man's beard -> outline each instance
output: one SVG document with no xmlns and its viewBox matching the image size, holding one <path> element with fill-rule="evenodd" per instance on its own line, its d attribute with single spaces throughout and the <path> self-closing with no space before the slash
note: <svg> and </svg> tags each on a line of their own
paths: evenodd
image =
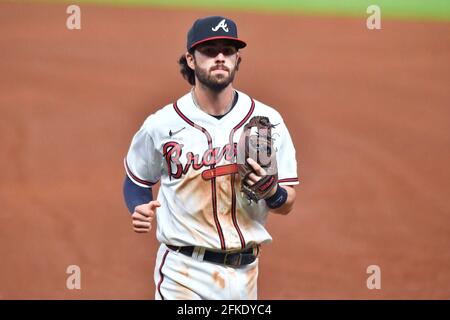
<svg viewBox="0 0 450 320">
<path fill-rule="evenodd" d="M 226 88 L 229 84 L 233 82 L 234 80 L 236 70 L 234 67 L 231 71 L 228 67 L 223 67 L 229 74 L 221 77 L 215 76 L 211 73 L 208 73 L 208 71 L 200 68 L 196 65 L 195 68 L 195 74 L 200 83 L 201 83 L 212 91 L 215 92 L 219 92 Z M 211 69 L 211 72 L 215 70 L 216 66 Z"/>
</svg>

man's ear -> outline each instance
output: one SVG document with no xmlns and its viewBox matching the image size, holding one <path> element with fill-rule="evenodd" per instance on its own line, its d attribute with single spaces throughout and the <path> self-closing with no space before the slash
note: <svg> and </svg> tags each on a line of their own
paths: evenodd
<svg viewBox="0 0 450 320">
<path fill-rule="evenodd" d="M 189 67 L 193 70 L 195 70 L 195 60 L 194 53 L 190 54 L 192 53 L 186 52 L 185 55 L 186 61 Z"/>
<path fill-rule="evenodd" d="M 239 69 L 240 64 L 242 60 L 240 53 L 241 52 L 237 52 L 236 55 L 236 64 L 235 68 L 237 72 Z"/>
</svg>

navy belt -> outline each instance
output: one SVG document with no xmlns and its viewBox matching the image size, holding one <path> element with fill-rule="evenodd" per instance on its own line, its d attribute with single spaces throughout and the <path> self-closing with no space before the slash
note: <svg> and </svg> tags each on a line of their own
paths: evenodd
<svg viewBox="0 0 450 320">
<path fill-rule="evenodd" d="M 246 249 L 238 251 L 224 252 L 220 252 L 204 249 L 203 261 L 206 261 L 214 263 L 221 264 L 228 266 L 236 267 L 246 265 L 253 263 L 256 259 L 259 253 L 259 246 L 255 248 L 253 247 Z M 179 246 L 167 245 L 171 250 L 179 252 L 187 256 L 192 257 L 196 247 L 194 246 Z M 256 253 L 255 255 L 255 250 L 256 248 Z"/>
</svg>

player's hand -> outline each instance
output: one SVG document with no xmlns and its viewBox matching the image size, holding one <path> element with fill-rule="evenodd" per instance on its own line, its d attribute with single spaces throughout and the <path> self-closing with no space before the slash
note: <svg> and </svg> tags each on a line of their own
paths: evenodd
<svg viewBox="0 0 450 320">
<path fill-rule="evenodd" d="M 263 176 L 267 175 L 266 171 L 255 161 L 251 158 L 247 158 L 247 162 L 252 168 L 254 172 L 249 174 L 248 178 L 245 182 L 250 186 L 251 186 L 260 180 Z M 276 193 L 276 184 L 272 189 L 267 195 L 267 198 L 270 197 Z"/>
<path fill-rule="evenodd" d="M 148 203 L 140 205 L 135 207 L 135 211 L 132 215 L 132 222 L 134 231 L 138 233 L 148 233 L 151 229 L 153 220 L 156 214 L 156 208 L 161 206 L 158 200 L 153 200 Z"/>
</svg>

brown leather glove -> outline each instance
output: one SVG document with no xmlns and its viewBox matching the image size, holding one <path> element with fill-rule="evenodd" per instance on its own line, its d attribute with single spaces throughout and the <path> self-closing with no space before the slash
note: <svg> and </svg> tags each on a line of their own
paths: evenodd
<svg viewBox="0 0 450 320">
<path fill-rule="evenodd" d="M 266 198 L 272 189 L 277 184 L 278 180 L 276 157 L 276 152 L 273 146 L 272 134 L 271 130 L 274 126 L 266 116 L 255 116 L 245 125 L 238 144 L 238 172 L 241 178 L 241 191 L 247 196 L 250 201 L 258 201 Z M 261 166 L 265 170 L 266 174 L 257 182 L 250 186 L 247 182 L 250 173 L 255 173 L 251 165 L 247 164 L 247 158 L 251 158 Z"/>
</svg>

